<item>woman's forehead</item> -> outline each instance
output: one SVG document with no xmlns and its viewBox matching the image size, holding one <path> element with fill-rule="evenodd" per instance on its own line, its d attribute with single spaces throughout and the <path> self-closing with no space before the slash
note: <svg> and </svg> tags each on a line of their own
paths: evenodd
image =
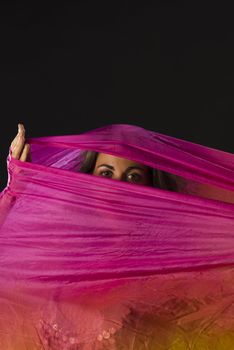
<svg viewBox="0 0 234 350">
<path fill-rule="evenodd" d="M 120 157 L 115 156 L 108 154 L 103 153 L 99 153 L 97 159 L 96 164 L 99 165 L 103 163 L 111 165 L 115 165 L 128 166 L 140 165 L 142 168 L 146 168 L 146 166 L 142 164 L 135 162 L 135 161 Z"/>
</svg>

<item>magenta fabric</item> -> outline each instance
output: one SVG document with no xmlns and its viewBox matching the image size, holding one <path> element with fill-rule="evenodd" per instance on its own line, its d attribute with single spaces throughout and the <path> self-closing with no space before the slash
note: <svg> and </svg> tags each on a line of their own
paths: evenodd
<svg viewBox="0 0 234 350">
<path fill-rule="evenodd" d="M 8 157 L 9 182 L 0 199 L 0 349 L 9 350 L 61 350 L 125 349 L 150 350 L 221 350 L 234 349 L 234 190 L 234 155 L 224 152 L 167 136 L 132 125 L 111 125 L 78 135 L 30 138 L 32 162 L 22 162 Z M 177 191 L 142 186 L 94 176 L 89 174 L 79 173 L 83 150 L 93 150 L 130 159 L 167 173 L 178 183 Z"/>
</svg>

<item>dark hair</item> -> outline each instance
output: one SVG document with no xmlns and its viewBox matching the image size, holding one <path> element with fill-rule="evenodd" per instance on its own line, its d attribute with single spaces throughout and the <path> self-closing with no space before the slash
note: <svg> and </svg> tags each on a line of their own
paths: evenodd
<svg viewBox="0 0 234 350">
<path fill-rule="evenodd" d="M 86 173 L 92 173 L 95 167 L 96 162 L 98 154 L 98 152 L 92 151 L 84 151 L 83 154 L 83 161 L 79 170 L 79 172 Z"/>
<path fill-rule="evenodd" d="M 153 187 L 155 187 L 168 190 L 176 191 L 176 187 L 177 187 L 175 180 L 171 177 L 169 173 L 156 169 L 149 167 L 148 167 L 150 171 L 151 177 L 151 182 Z M 98 154 L 98 152 L 94 151 L 84 151 L 83 154 L 83 160 L 79 170 L 79 172 L 85 173 L 92 174 L 95 167 L 96 162 Z"/>
</svg>

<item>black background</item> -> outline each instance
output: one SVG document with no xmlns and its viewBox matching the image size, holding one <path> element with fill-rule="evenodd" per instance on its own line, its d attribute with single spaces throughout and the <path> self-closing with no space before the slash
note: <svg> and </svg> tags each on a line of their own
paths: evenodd
<svg viewBox="0 0 234 350">
<path fill-rule="evenodd" d="M 6 158 L 10 142 L 17 132 L 17 122 L 23 122 L 29 137 L 37 136 L 76 134 L 108 124 L 117 123 L 135 124 L 162 133 L 230 152 L 234 151 L 233 125 L 234 39 L 234 27 L 232 3 L 204 1 L 95 1 L 33 2 L 11 1 L 0 1 L 0 91 L 1 95 L 0 112 L 1 117 L 0 142 L 1 189 L 6 183 Z"/>
</svg>

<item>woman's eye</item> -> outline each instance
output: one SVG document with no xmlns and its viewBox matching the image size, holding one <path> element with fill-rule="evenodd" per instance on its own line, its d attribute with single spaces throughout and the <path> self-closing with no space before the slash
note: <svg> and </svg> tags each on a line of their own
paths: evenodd
<svg viewBox="0 0 234 350">
<path fill-rule="evenodd" d="M 140 182 L 142 178 L 142 176 L 137 173 L 131 173 L 133 174 L 128 174 L 127 178 L 131 181 L 134 182 Z"/>
<path fill-rule="evenodd" d="M 111 177 L 112 176 L 112 172 L 107 170 L 105 171 L 100 172 L 100 175 L 106 177 Z"/>
</svg>

